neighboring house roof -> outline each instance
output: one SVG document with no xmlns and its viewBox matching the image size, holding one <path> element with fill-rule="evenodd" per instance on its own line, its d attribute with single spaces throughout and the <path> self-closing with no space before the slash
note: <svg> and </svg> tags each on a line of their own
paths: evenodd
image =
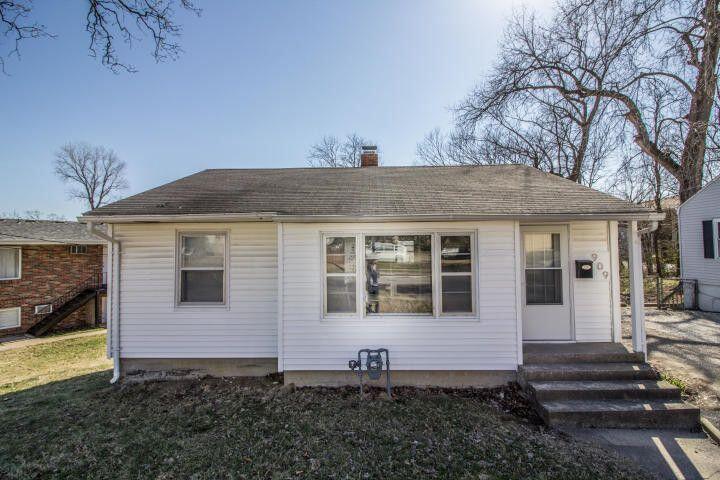
<svg viewBox="0 0 720 480">
<path fill-rule="evenodd" d="M 658 215 L 643 207 L 530 167 L 515 165 L 489 166 L 328 168 L 271 169 L 216 169 L 206 170 L 88 212 L 81 220 L 114 222 L 140 220 L 169 220 L 180 215 L 188 219 L 214 216 L 218 218 L 246 217 L 289 219 L 314 221 L 352 218 L 413 219 L 449 218 L 454 219 L 544 216 L 549 217 L 603 215 L 608 217 L 645 219 Z"/>
<path fill-rule="evenodd" d="M 88 233 L 86 225 L 73 221 L 60 221 L 13 219 L 0 219 L 0 245 L 35 244 L 104 244 L 104 241 Z"/>
</svg>

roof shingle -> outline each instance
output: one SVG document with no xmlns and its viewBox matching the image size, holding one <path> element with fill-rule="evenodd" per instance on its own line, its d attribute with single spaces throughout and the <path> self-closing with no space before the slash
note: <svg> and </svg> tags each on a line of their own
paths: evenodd
<svg viewBox="0 0 720 480">
<path fill-rule="evenodd" d="M 334 216 L 351 217 L 441 215 L 454 216 L 513 216 L 579 214 L 645 214 L 648 209 L 530 167 L 515 165 L 490 166 L 416 167 L 257 169 L 216 169 L 206 170 L 88 212 L 86 216 L 209 214 L 245 214 L 272 213 L 278 216 Z"/>
</svg>

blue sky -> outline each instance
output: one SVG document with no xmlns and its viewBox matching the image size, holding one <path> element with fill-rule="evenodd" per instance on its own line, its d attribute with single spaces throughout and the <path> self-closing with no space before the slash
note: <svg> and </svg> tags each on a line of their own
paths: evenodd
<svg viewBox="0 0 720 480">
<path fill-rule="evenodd" d="M 185 32 L 180 40 L 185 52 L 176 62 L 155 64 L 149 53 L 149 41 L 140 43 L 122 57 L 137 66 L 139 73 L 113 74 L 87 54 L 88 38 L 84 30 L 85 1 L 35 3 L 36 18 L 58 37 L 54 39 L 28 40 L 21 45 L 21 59 L 7 62 L 8 76 L 0 76 L 0 166 L 0 212 L 35 210 L 73 218 L 84 209 L 81 203 L 67 199 L 66 188 L 52 173 L 53 153 L 67 141 L 83 141 L 112 148 L 128 165 L 129 190 L 123 195 L 133 194 L 206 168 L 305 167 L 308 148 L 324 135 L 356 132 L 377 141 L 383 165 L 414 164 L 416 143 L 432 128 L 450 126 L 450 106 L 461 100 L 491 67 L 505 19 L 521 4 L 547 12 L 550 0 L 455 0 L 253 1 L 202 1 L 202 17 L 179 16 Z"/>
</svg>

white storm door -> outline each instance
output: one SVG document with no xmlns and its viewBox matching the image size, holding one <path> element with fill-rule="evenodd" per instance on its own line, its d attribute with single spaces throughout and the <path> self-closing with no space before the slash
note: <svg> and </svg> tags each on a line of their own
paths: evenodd
<svg viewBox="0 0 720 480">
<path fill-rule="evenodd" d="M 523 340 L 536 341 L 572 341 L 572 329 L 569 288 L 567 226 L 527 226 L 521 227 L 522 237 L 522 249 Z"/>
</svg>

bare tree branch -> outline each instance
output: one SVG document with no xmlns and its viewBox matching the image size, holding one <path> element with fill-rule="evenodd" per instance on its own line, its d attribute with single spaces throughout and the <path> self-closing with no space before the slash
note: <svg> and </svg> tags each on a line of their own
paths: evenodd
<svg viewBox="0 0 720 480">
<path fill-rule="evenodd" d="M 322 138 L 320 142 L 312 146 L 307 156 L 309 164 L 314 167 L 359 167 L 361 164 L 361 153 L 363 145 L 371 145 L 374 143 L 354 133 L 346 136 L 345 140 L 340 140 L 334 136 L 326 136 Z"/>
<path fill-rule="evenodd" d="M 86 202 L 90 210 L 97 208 L 105 204 L 121 191 L 129 187 L 125 178 L 126 164 L 118 158 L 114 152 L 103 147 L 97 147 L 82 143 L 67 143 L 56 153 L 55 164 L 55 174 L 64 182 L 70 184 L 68 192 L 71 198 L 75 198 Z"/>
<path fill-rule="evenodd" d="M 158 62 L 175 59 L 183 52 L 177 41 L 183 30 L 176 20 L 178 8 L 200 16 L 201 11 L 192 0 L 86 0 L 88 9 L 85 18 L 85 28 L 90 38 L 89 51 L 91 56 L 100 58 L 102 64 L 115 72 L 123 71 L 132 72 L 136 71 L 133 65 L 121 59 L 117 51 L 117 43 L 121 42 L 131 49 L 134 42 L 146 38 L 151 38 L 153 43 L 152 56 Z M 30 38 L 53 37 L 44 26 L 30 20 L 34 6 L 32 0 L 0 0 L 0 28 L 4 37 L 12 39 L 13 46 L 7 54 L 0 53 L 0 68 L 4 73 L 6 60 L 13 56 L 19 57 L 19 45 L 21 41 Z"/>
</svg>

